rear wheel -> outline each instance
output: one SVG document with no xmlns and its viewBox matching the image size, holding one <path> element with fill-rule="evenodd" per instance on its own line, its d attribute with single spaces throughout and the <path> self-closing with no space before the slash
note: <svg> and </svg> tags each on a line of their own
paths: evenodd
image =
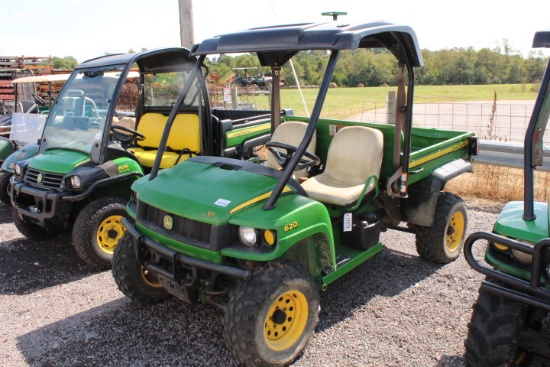
<svg viewBox="0 0 550 367">
<path fill-rule="evenodd" d="M 40 241 L 50 239 L 55 237 L 61 234 L 61 230 L 47 229 L 42 227 L 36 224 L 25 220 L 20 218 L 17 212 L 17 208 L 12 208 L 12 216 L 13 222 L 18 231 L 26 237 L 31 240 L 36 241 Z"/>
<path fill-rule="evenodd" d="M 468 334 L 465 343 L 465 355 L 466 366 L 471 367 L 506 366 L 513 366 L 524 365 L 528 354 L 519 348 L 520 334 L 526 322 L 528 307 L 524 304 L 509 300 L 480 289 L 478 299 L 474 305 L 470 323 L 468 325 Z"/>
<path fill-rule="evenodd" d="M 7 205 L 11 205 L 10 190 L 11 188 L 10 179 L 13 173 L 9 172 L 5 172 L 1 174 L 0 175 L 0 201 L 5 204 Z"/>
<path fill-rule="evenodd" d="M 120 239 L 123 235 L 126 229 L 122 223 L 121 219 L 128 216 L 125 210 L 126 202 L 119 198 L 114 198 L 101 198 L 91 202 L 82 209 L 76 219 L 73 230 L 73 244 L 78 255 L 83 259 L 86 264 L 95 269 L 102 270 L 111 268 L 111 262 L 114 251 Z"/>
<path fill-rule="evenodd" d="M 118 245 L 115 249 L 112 261 L 112 271 L 113 277 L 119 289 L 124 295 L 133 300 L 146 304 L 154 304 L 163 301 L 169 297 L 170 295 L 162 286 L 158 281 L 155 275 L 149 272 L 142 267 L 135 254 L 132 238 L 129 234 L 125 234 L 120 240 Z"/>
<path fill-rule="evenodd" d="M 240 282 L 231 292 L 224 319 L 225 327 L 224 336 L 227 344 L 238 360 L 248 366 L 283 366 L 295 360 L 303 350 L 312 336 L 318 321 L 319 307 L 319 295 L 314 281 L 310 275 L 298 266 L 290 262 L 274 262 L 256 270 L 251 278 Z"/>
<path fill-rule="evenodd" d="M 442 192 L 439 196 L 435 213 L 433 225 L 429 227 L 418 226 L 416 234 L 416 243 L 417 251 L 421 258 L 427 261 L 438 263 L 448 263 L 455 260 L 459 255 L 462 249 L 464 243 L 467 224 L 467 218 L 466 207 L 463 201 L 459 196 L 446 192 Z"/>
</svg>

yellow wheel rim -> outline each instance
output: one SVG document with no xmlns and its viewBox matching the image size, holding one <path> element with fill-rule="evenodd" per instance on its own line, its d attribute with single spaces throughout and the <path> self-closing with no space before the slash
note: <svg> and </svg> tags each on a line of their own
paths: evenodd
<svg viewBox="0 0 550 367">
<path fill-rule="evenodd" d="M 154 276 L 147 270 L 142 266 L 141 267 L 141 274 L 142 278 L 147 285 L 153 288 L 161 288 L 162 286 L 158 281 L 156 277 L 157 276 Z"/>
<path fill-rule="evenodd" d="M 465 230 L 465 218 L 462 212 L 456 211 L 452 216 L 448 226 L 446 235 L 445 244 L 448 251 L 452 252 L 458 249 L 462 242 Z"/>
<path fill-rule="evenodd" d="M 97 242 L 101 250 L 105 252 L 112 255 L 116 246 L 117 246 L 119 240 L 123 235 L 126 230 L 125 226 L 121 223 L 122 216 L 118 215 L 114 215 L 106 218 L 100 225 L 97 232 Z"/>
<path fill-rule="evenodd" d="M 308 303 L 307 299 L 303 293 L 297 290 L 291 290 L 281 295 L 274 301 L 269 310 L 264 323 L 264 335 L 267 346 L 275 351 L 282 351 L 292 346 L 300 337 L 303 333 L 307 323 L 308 315 Z"/>
</svg>

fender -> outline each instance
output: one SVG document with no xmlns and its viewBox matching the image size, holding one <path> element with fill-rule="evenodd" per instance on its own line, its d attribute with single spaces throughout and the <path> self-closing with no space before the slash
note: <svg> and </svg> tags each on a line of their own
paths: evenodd
<svg viewBox="0 0 550 367">
<path fill-rule="evenodd" d="M 12 153 L 16 151 L 16 144 L 12 141 L 6 138 L 2 137 L 0 137 L 0 161 L 2 161 L 8 158 Z"/>
<path fill-rule="evenodd" d="M 433 225 L 434 218 L 439 194 L 449 180 L 467 172 L 473 172 L 472 164 L 468 161 L 463 159 L 456 159 L 435 170 L 430 176 L 416 184 L 409 187 L 409 198 L 402 201 L 403 220 L 411 224 L 429 227 Z"/>
<path fill-rule="evenodd" d="M 39 149 L 39 145 L 33 144 L 29 144 L 31 145 L 26 145 L 10 154 L 4 161 L 2 164 L 1 169 L 5 171 L 13 173 L 15 164 L 20 161 L 33 157 L 37 154 Z"/>
<path fill-rule="evenodd" d="M 272 251 L 251 251 L 243 246 L 242 251 L 235 247 L 229 247 L 221 250 L 222 255 L 235 258 L 264 262 L 291 255 L 298 262 L 305 259 L 318 259 L 319 264 L 303 264 L 310 269 L 321 269 L 335 266 L 335 248 L 331 222 L 327 209 L 324 205 L 307 197 L 293 193 L 281 196 L 275 208 L 267 211 L 261 209 L 265 202 L 259 202 L 233 215 L 229 222 L 234 225 L 241 226 L 248 226 L 260 229 L 268 229 L 276 231 L 277 239 L 275 247 Z M 316 251 L 320 256 L 308 256 L 308 251 Z"/>
</svg>

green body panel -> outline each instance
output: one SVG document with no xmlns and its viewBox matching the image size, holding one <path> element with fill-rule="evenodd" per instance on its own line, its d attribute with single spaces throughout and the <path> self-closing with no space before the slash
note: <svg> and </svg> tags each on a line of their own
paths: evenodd
<svg viewBox="0 0 550 367">
<path fill-rule="evenodd" d="M 258 125 L 241 128 L 234 129 L 226 133 L 226 143 L 227 147 L 237 146 L 241 144 L 248 139 L 256 137 L 262 135 L 271 133 L 271 123 L 269 122 L 267 123 L 263 123 Z"/>
<path fill-rule="evenodd" d="M 33 144 L 29 144 L 22 147 L 14 152 L 9 156 L 5 160 L 1 168 L 3 171 L 14 172 L 14 167 L 17 162 L 30 158 L 36 155 L 39 149 L 39 145 Z"/>
<path fill-rule="evenodd" d="M 312 199 L 293 193 L 282 195 L 274 209 L 270 210 L 262 210 L 265 200 L 237 212 L 230 218 L 229 223 L 241 226 L 249 226 L 254 228 L 275 230 L 277 234 L 277 245 L 273 251 L 266 253 L 259 253 L 255 251 L 243 252 L 230 247 L 222 250 L 223 255 L 236 258 L 259 261 L 270 261 L 281 257 L 294 245 L 302 240 L 319 233 L 324 235 L 328 240 L 327 244 L 331 259 L 335 258 L 333 235 L 328 213 L 324 205 Z M 331 266 L 336 265 L 332 262 Z"/>
<path fill-rule="evenodd" d="M 535 220 L 529 221 L 523 220 L 524 204 L 522 201 L 514 201 L 508 203 L 503 209 L 499 215 L 493 229 L 494 233 L 514 239 L 524 243 L 529 243 L 534 244 L 542 239 L 549 237 L 549 225 L 548 204 L 544 202 L 535 202 L 534 205 Z M 486 251 L 485 258 L 488 264 L 508 274 L 527 280 L 531 280 L 531 270 L 530 266 L 518 263 L 509 256 L 499 256 L 499 253 L 493 248 L 488 247 L 488 251 Z"/>
<path fill-rule="evenodd" d="M 501 257 L 500 259 L 495 249 L 488 249 L 485 254 L 485 258 L 486 262 L 495 268 L 507 274 L 526 280 L 531 280 L 531 270 L 525 266 L 512 259 L 508 255 L 507 261 L 503 261 Z"/>
<path fill-rule="evenodd" d="M 3 137 L 0 137 L 0 161 L 4 161 L 6 159 L 15 151 L 15 147 L 14 146 L 10 140 Z"/>
<path fill-rule="evenodd" d="M 30 165 L 34 169 L 62 174 L 66 174 L 73 170 L 77 166 L 90 160 L 89 154 L 71 150 L 57 149 L 50 149 L 38 155 L 31 160 Z"/>
<path fill-rule="evenodd" d="M 168 212 L 195 220 L 215 224 L 224 224 L 228 222 L 231 210 L 244 203 L 270 191 L 277 182 L 277 179 L 239 170 L 219 168 L 213 165 L 188 161 L 186 161 L 169 169 L 162 170 L 154 180 L 149 181 L 147 176 L 139 180 L 131 188 L 138 193 L 140 201 L 153 205 Z M 179 185 L 180 181 L 186 185 Z"/>
<path fill-rule="evenodd" d="M 322 282 L 324 285 L 328 285 L 341 277 L 378 253 L 383 250 L 384 247 L 381 242 L 369 249 L 364 251 L 360 250 L 356 250 L 348 247 L 342 247 L 344 246 L 338 248 L 339 252 L 343 253 L 350 256 L 351 260 L 345 263 L 334 271 L 330 273 L 322 278 Z"/>
<path fill-rule="evenodd" d="M 126 157 L 121 157 L 123 158 L 118 158 L 112 161 L 117 165 L 120 174 L 124 174 L 132 172 L 138 173 L 142 175 L 143 175 L 143 171 L 141 167 L 138 162 L 133 159 Z"/>
<path fill-rule="evenodd" d="M 524 206 L 522 201 L 514 201 L 509 203 L 504 207 L 496 221 L 493 231 L 498 234 L 519 240 L 520 241 L 535 243 L 544 238 L 549 238 L 548 217 L 548 204 L 543 202 L 534 202 L 534 211 L 536 216 L 536 220 L 528 221 L 522 219 Z"/>
<path fill-rule="evenodd" d="M 445 130 L 421 128 L 413 128 L 411 135 L 411 151 L 408 184 L 413 184 L 430 176 L 434 170 L 451 161 L 458 158 L 468 159 L 468 138 L 474 136 L 475 133 Z M 380 182 L 394 174 L 393 163 L 393 153 L 395 126 L 386 124 L 326 119 L 319 119 L 317 127 L 317 141 L 316 154 L 322 161 L 326 161 L 329 146 L 333 136 L 339 128 L 346 126 L 365 126 L 379 130 L 383 133 L 384 149 L 380 178 Z M 285 119 L 305 122 L 309 121 L 308 117 L 289 116 Z"/>
</svg>

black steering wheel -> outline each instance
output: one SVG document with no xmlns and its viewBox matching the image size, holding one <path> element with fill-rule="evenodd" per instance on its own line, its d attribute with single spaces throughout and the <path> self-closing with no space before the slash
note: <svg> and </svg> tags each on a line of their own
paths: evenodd
<svg viewBox="0 0 550 367">
<path fill-rule="evenodd" d="M 267 143 L 266 142 L 266 146 L 271 153 L 272 153 L 275 160 L 284 170 L 292 158 L 297 149 L 298 148 L 287 144 L 275 141 L 271 141 Z M 297 166 L 296 165 L 295 171 L 302 170 L 311 167 L 320 163 L 320 158 L 314 154 L 306 150 L 303 155 L 300 159 Z M 280 151 L 274 148 L 279 148 L 284 150 L 284 152 Z M 305 160 L 303 157 L 309 158 Z"/>
<path fill-rule="evenodd" d="M 111 125 L 111 130 L 115 138 L 119 141 L 125 146 L 129 145 L 135 141 L 141 141 L 145 139 L 145 136 L 137 131 L 126 127 L 121 125 Z M 129 135 L 123 133 L 125 132 L 131 134 Z"/>
<path fill-rule="evenodd" d="M 37 104 L 43 106 L 45 106 L 47 104 L 45 100 L 36 94 L 35 93 L 31 93 L 31 95 L 34 99 Z"/>
</svg>

